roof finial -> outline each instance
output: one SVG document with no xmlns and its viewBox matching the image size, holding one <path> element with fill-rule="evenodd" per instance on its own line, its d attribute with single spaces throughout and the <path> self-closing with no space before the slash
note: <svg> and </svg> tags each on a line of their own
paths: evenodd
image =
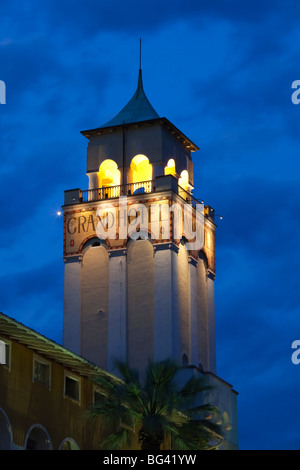
<svg viewBox="0 0 300 470">
<path fill-rule="evenodd" d="M 140 49 L 139 66 L 139 71 L 138 84 L 137 93 L 138 93 L 143 90 L 142 74 L 141 63 L 141 37 L 140 40 Z"/>
</svg>

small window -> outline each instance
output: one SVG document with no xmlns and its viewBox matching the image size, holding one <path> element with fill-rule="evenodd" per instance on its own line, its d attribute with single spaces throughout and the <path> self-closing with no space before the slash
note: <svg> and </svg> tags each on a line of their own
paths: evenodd
<svg viewBox="0 0 300 470">
<path fill-rule="evenodd" d="M 64 393 L 65 397 L 71 398 L 72 399 L 78 402 L 80 402 L 80 380 L 70 375 L 65 375 L 65 389 Z"/>
<path fill-rule="evenodd" d="M 94 391 L 94 406 L 96 406 L 96 407 L 100 405 L 103 401 L 103 396 L 96 388 Z"/>
<path fill-rule="evenodd" d="M 8 342 L 2 338 L 0 338 L 0 364 L 10 369 L 11 361 L 11 344 L 12 343 Z"/>
<path fill-rule="evenodd" d="M 182 357 L 182 366 L 184 367 L 188 366 L 188 358 L 187 354 L 184 353 Z"/>
<path fill-rule="evenodd" d="M 50 363 L 40 358 L 35 357 L 34 359 L 33 374 L 33 381 L 37 383 L 40 383 L 47 386 L 49 388 L 50 388 L 51 368 Z"/>
</svg>

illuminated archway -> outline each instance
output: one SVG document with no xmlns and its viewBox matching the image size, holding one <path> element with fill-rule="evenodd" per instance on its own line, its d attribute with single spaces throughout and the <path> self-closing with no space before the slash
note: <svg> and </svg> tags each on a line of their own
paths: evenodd
<svg viewBox="0 0 300 470">
<path fill-rule="evenodd" d="M 99 183 L 100 187 L 108 187 L 113 186 L 120 185 L 120 171 L 116 162 L 110 159 L 105 159 L 101 164 L 99 170 Z"/>
<path fill-rule="evenodd" d="M 184 190 L 188 191 L 190 187 L 189 182 L 189 177 L 188 172 L 187 170 L 183 170 L 180 175 L 180 177 L 178 182 L 179 186 L 181 186 Z"/>
<path fill-rule="evenodd" d="M 130 168 L 132 173 L 132 183 L 134 183 L 133 192 L 151 192 L 152 170 L 152 164 L 149 163 L 149 159 L 145 155 L 139 154 L 134 157 L 131 162 Z"/>
<path fill-rule="evenodd" d="M 134 183 L 138 183 L 146 181 L 152 180 L 152 166 L 149 162 L 149 159 L 144 155 L 141 154 L 137 155 L 132 159 L 130 167 L 132 171 L 132 182 Z"/>
<path fill-rule="evenodd" d="M 175 161 L 174 159 L 169 159 L 169 160 L 166 167 L 164 169 L 164 174 L 166 175 L 170 175 L 168 174 L 174 175 L 176 174 Z"/>
<path fill-rule="evenodd" d="M 99 174 L 99 187 L 103 188 L 99 194 L 100 199 L 105 198 L 109 198 L 118 197 L 120 193 L 120 179 L 121 181 L 120 171 L 116 162 L 110 159 L 107 159 L 102 162 L 100 166 L 98 176 Z"/>
</svg>

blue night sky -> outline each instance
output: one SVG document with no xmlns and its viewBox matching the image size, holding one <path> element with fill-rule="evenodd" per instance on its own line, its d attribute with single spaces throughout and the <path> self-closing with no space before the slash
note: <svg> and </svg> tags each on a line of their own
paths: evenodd
<svg viewBox="0 0 300 470">
<path fill-rule="evenodd" d="M 241 449 L 300 449 L 300 367 L 291 362 L 292 342 L 300 338 L 300 177 L 300 106 L 292 103 L 292 82 L 300 79 L 300 6 L 298 1 L 256 0 L 224 0 L 106 1 L 85 0 L 19 1 L 0 2 L 0 79 L 6 83 L 6 105 L 0 105 L 0 159 L 1 193 L 0 256 L 1 262 L 0 311 L 58 342 L 62 336 L 63 290 L 63 221 L 55 213 L 63 205 L 64 190 L 78 188 L 87 189 L 86 162 L 87 141 L 79 131 L 100 126 L 116 115 L 132 96 L 137 86 L 139 62 L 139 40 L 142 36 L 142 67 L 145 92 L 158 114 L 167 118 L 201 148 L 194 154 L 195 196 L 202 199 L 225 218 L 218 223 L 216 242 L 217 269 L 215 288 L 217 351 L 217 373 L 239 392 L 239 437 Z"/>
</svg>

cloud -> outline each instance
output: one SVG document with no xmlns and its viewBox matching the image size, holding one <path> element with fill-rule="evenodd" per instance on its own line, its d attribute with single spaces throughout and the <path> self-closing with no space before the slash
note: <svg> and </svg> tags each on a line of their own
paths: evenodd
<svg viewBox="0 0 300 470">
<path fill-rule="evenodd" d="M 225 20 L 235 25 L 257 25 L 265 23 L 275 18 L 281 18 L 281 29 L 296 23 L 299 16 L 297 5 L 286 5 L 281 2 L 268 0 L 262 3 L 257 0 L 242 3 L 237 0 L 226 1 L 216 0 L 209 2 L 190 0 L 186 2 L 179 0 L 160 2 L 156 0 L 143 2 L 143 4 L 136 0 L 131 0 L 126 4 L 118 0 L 103 3 L 92 0 L 86 0 L 84 7 L 81 2 L 67 0 L 63 2 L 55 0 L 42 5 L 36 0 L 32 0 L 28 3 L 20 5 L 17 0 L 13 0 L 7 4 L 1 4 L 2 30 L 5 38 L 15 35 L 26 34 L 33 31 L 43 31 L 47 34 L 68 35 L 73 39 L 95 36 L 100 32 L 112 32 L 143 36 L 143 33 L 154 32 L 179 20 L 186 21 L 201 27 L 204 21 Z M 18 10 L 20 20 L 10 13 Z"/>
<path fill-rule="evenodd" d="M 61 341 L 61 328 L 56 328 L 62 321 L 63 276 L 63 264 L 57 260 L 54 262 L 42 265 L 40 267 L 32 269 L 28 266 L 26 270 L 22 270 L 9 274 L 4 272 L 1 276 L 0 288 L 1 308 L 2 312 L 14 318 L 39 332 L 57 341 Z"/>
<path fill-rule="evenodd" d="M 223 207 L 225 216 L 223 221 L 218 223 L 217 231 L 215 297 L 218 374 L 229 381 L 239 393 L 239 431 L 241 448 L 263 449 L 286 448 L 298 448 L 297 439 L 297 431 L 285 434 L 279 443 L 275 435 L 283 428 L 290 429 L 297 426 L 293 405 L 296 395 L 298 370 L 291 362 L 291 344 L 294 339 L 298 339 L 297 327 L 300 301 L 299 274 L 300 249 L 298 245 L 300 222 L 298 203 L 300 194 L 299 186 L 296 181 L 248 177 L 244 176 L 225 184 L 220 183 L 219 192 L 215 197 Z M 280 405 L 283 395 L 288 402 L 286 407 Z M 267 423 L 272 429 L 271 433 L 265 433 Z"/>
</svg>

